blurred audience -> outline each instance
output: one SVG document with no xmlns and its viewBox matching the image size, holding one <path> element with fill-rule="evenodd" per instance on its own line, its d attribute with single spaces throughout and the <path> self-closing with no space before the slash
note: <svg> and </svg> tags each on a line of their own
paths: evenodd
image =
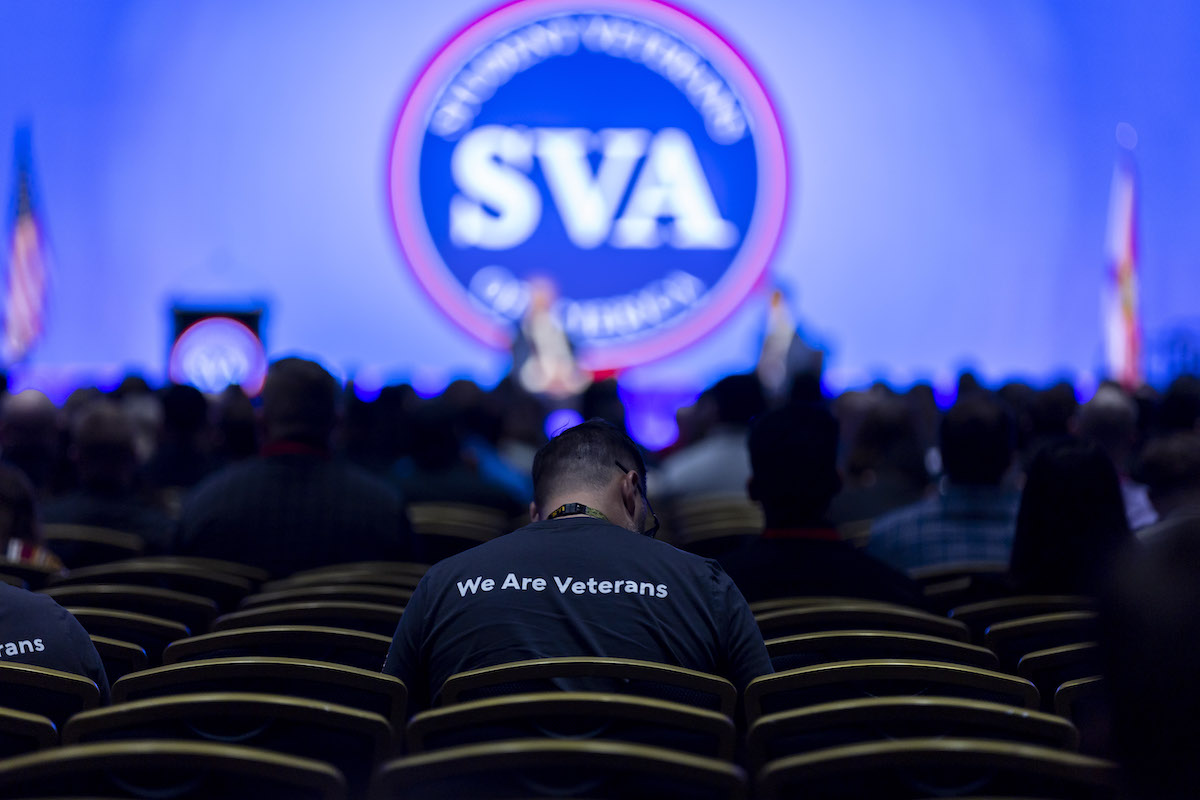
<svg viewBox="0 0 1200 800">
<path fill-rule="evenodd" d="M 141 470 L 148 489 L 152 491 L 174 488 L 191 488 L 212 471 L 213 465 L 206 438 L 209 422 L 208 402 L 199 390 L 191 386 L 172 384 L 165 388 L 158 397 L 162 410 L 162 425 L 156 449 Z"/>
<path fill-rule="evenodd" d="M 1157 521 L 1157 514 L 1149 500 L 1146 487 L 1130 478 L 1130 472 L 1138 443 L 1138 408 L 1136 402 L 1117 385 L 1105 384 L 1099 388 L 1093 398 L 1080 408 L 1078 416 L 1078 436 L 1095 443 L 1105 451 L 1117 470 L 1129 526 L 1135 530 Z"/>
<path fill-rule="evenodd" d="M 1165 527 L 1165 523 L 1183 519 L 1200 517 L 1200 433 L 1187 430 L 1181 430 L 1148 442 L 1143 451 L 1137 472 L 1138 478 L 1147 485 L 1149 499 L 1160 519 L 1160 523 L 1140 529 L 1139 536 L 1145 539 L 1153 538 Z"/>
<path fill-rule="evenodd" d="M 0 458 L 21 470 L 40 496 L 47 496 L 53 489 L 59 452 L 58 410 L 47 396 L 35 390 L 26 390 L 6 396 L 3 401 L 3 410 L 0 416 Z"/>
</svg>

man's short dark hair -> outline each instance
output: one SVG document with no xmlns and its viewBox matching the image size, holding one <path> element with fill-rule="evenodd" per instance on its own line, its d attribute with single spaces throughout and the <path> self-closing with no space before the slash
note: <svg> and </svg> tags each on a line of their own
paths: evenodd
<svg viewBox="0 0 1200 800">
<path fill-rule="evenodd" d="M 644 460 L 636 444 L 616 426 L 602 419 L 592 419 L 561 432 L 544 445 L 535 456 L 532 468 L 535 503 L 542 509 L 550 497 L 579 488 L 600 489 L 608 485 L 618 470 L 617 461 L 627 469 L 637 471 L 641 479 L 641 489 L 646 492 Z"/>
<path fill-rule="evenodd" d="M 961 485 L 996 485 L 1000 483 L 1011 463 L 1015 447 L 1015 427 L 1010 414 L 1000 402 L 988 395 L 972 395 L 965 399 L 960 399 L 946 414 L 942 421 L 939 438 L 944 471 L 951 482 Z"/>
<path fill-rule="evenodd" d="M 285 358 L 272 363 L 263 388 L 263 414 L 268 438 L 274 440 L 287 440 L 325 446 L 336 422 L 339 388 L 337 381 L 318 363 L 298 358 Z"/>
<path fill-rule="evenodd" d="M 794 522 L 814 522 L 821 516 L 842 486 L 836 465 L 839 439 L 839 423 L 824 406 L 817 404 L 794 404 L 760 415 L 749 428 L 748 443 L 755 499 L 761 502 L 769 518 L 785 519 Z"/>
</svg>

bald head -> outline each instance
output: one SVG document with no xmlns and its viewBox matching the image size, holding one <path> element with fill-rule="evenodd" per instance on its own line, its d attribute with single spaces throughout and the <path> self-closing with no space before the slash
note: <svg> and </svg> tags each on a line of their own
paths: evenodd
<svg viewBox="0 0 1200 800">
<path fill-rule="evenodd" d="M 46 442 L 53 444 L 56 434 L 57 409 L 51 400 L 41 392 L 30 389 L 6 397 L 3 403 L 2 420 L 0 420 L 0 439 L 5 446 L 34 444 Z"/>
</svg>

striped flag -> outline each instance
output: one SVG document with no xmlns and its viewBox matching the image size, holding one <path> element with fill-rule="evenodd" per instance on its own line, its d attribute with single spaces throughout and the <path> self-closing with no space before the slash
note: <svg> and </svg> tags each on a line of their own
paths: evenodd
<svg viewBox="0 0 1200 800">
<path fill-rule="evenodd" d="M 8 269 L 4 302 L 3 356 L 5 364 L 12 364 L 20 361 L 41 336 L 46 295 L 48 254 L 31 188 L 32 157 L 28 130 L 18 132 L 16 144 L 16 168 L 15 215 L 9 247 Z"/>
<path fill-rule="evenodd" d="M 1108 226 L 1108 273 L 1104 293 L 1104 327 L 1107 375 L 1131 390 L 1144 382 L 1142 354 L 1141 323 L 1138 298 L 1137 221 L 1136 175 L 1131 153 L 1123 151 L 1115 168 L 1111 192 Z"/>
</svg>

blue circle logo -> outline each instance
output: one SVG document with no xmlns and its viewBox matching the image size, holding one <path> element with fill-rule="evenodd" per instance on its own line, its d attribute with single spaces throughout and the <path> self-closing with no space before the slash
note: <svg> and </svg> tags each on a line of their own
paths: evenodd
<svg viewBox="0 0 1200 800">
<path fill-rule="evenodd" d="M 554 315 L 578 348 L 581 365 L 589 369 L 615 369 L 655 359 L 690 344 L 720 324 L 756 286 L 777 244 L 787 203 L 787 159 L 778 118 L 762 84 L 741 55 L 719 33 L 687 12 L 656 0 L 518 0 L 495 9 L 464 28 L 437 52 L 413 85 L 400 112 L 390 154 L 389 185 L 392 215 L 403 252 L 422 286 L 450 317 L 489 345 L 507 347 L 514 324 L 524 316 L 537 285 L 554 286 Z"/>
</svg>

